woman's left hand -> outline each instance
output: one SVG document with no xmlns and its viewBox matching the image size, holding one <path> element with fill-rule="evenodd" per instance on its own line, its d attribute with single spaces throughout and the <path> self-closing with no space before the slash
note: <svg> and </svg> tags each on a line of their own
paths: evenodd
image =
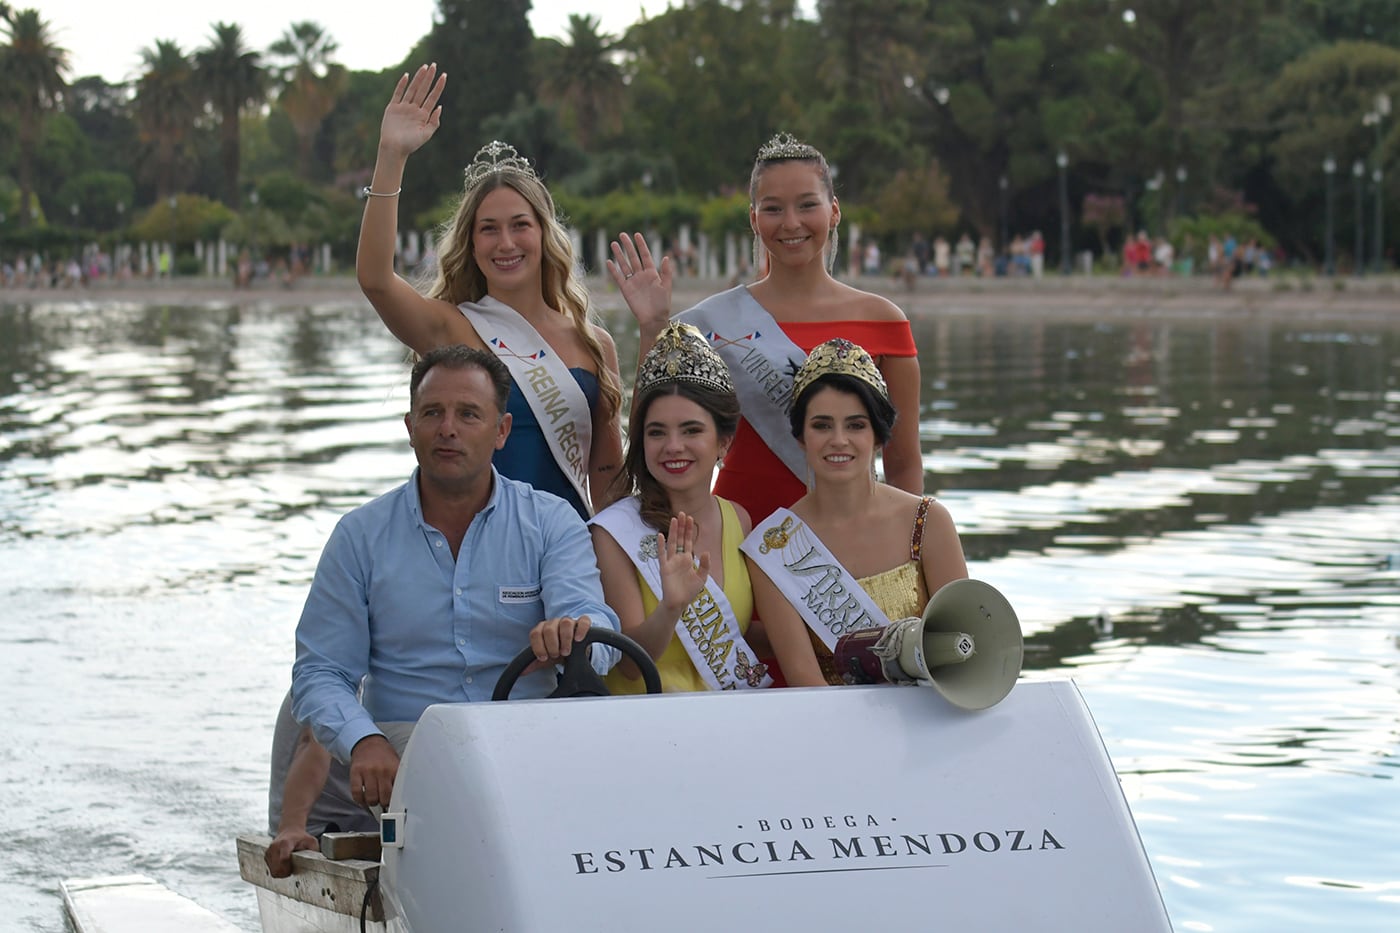
<svg viewBox="0 0 1400 933">
<path fill-rule="evenodd" d="M 661 602 L 672 612 L 680 613 L 701 593 L 709 577 L 710 559 L 708 551 L 695 559 L 694 549 L 698 536 L 698 527 L 693 517 L 680 513 L 670 521 L 669 535 L 658 534 L 658 554 L 662 584 Z"/>
<path fill-rule="evenodd" d="M 611 245 L 612 259 L 607 260 L 607 268 L 632 313 L 643 328 L 653 326 L 658 332 L 669 320 L 672 292 L 672 265 L 669 257 L 664 257 L 659 265 L 655 262 L 643 235 L 622 233 Z"/>
</svg>

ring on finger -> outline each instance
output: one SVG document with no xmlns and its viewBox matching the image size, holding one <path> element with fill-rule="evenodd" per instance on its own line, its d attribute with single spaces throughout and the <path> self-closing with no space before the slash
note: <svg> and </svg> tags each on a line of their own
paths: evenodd
<svg viewBox="0 0 1400 933">
<path fill-rule="evenodd" d="M 632 278 L 635 274 L 634 272 L 629 272 L 624 274 L 624 279 L 628 279 Z"/>
</svg>

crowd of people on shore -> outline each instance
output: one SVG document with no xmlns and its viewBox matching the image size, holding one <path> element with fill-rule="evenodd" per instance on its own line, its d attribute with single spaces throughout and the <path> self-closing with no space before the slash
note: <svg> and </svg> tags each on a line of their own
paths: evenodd
<svg viewBox="0 0 1400 933">
<path fill-rule="evenodd" d="M 402 750 L 418 716 L 432 703 L 486 701 L 512 658 L 526 645 L 533 656 L 510 695 L 541 698 L 558 689 L 556 670 L 602 677 L 610 693 L 639 693 L 643 670 L 654 664 L 663 691 L 747 691 L 868 681 L 868 672 L 837 667 L 839 636 L 919 613 L 931 593 L 968 573 L 953 518 L 925 488 L 918 438 L 920 371 L 909 321 L 892 301 L 838 281 L 831 273 L 841 214 L 826 161 L 817 149 L 782 132 L 760 147 L 749 178 L 750 218 L 762 277 L 719 293 L 676 315 L 671 303 L 675 263 L 634 233 L 613 240 L 608 271 L 640 328 L 637 373 L 628 407 L 611 334 L 596 324 L 551 195 L 526 158 L 501 141 L 481 148 L 466 170 L 461 202 L 438 239 L 436 279 L 415 285 L 396 272 L 397 197 L 409 157 L 437 133 L 447 76 L 426 65 L 400 79 L 385 110 L 355 261 L 359 285 L 390 331 L 415 354 L 404 424 L 417 466 L 404 484 L 342 516 L 324 548 L 298 625 L 290 691 L 278 715 L 271 772 L 267 865 L 278 876 L 327 829 L 374 829 L 370 808 L 389 804 Z M 608 646 L 579 647 L 597 627 L 632 638 L 627 658 Z M 820 581 L 792 569 L 796 554 L 817 555 L 829 568 Z"/>
</svg>

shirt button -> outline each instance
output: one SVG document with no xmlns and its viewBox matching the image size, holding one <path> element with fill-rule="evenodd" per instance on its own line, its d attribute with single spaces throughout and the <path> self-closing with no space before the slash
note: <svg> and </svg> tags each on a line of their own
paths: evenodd
<svg viewBox="0 0 1400 933">
<path fill-rule="evenodd" d="M 465 639 L 463 638 L 459 638 L 458 641 L 459 646 L 464 646 L 465 644 Z"/>
<path fill-rule="evenodd" d="M 456 588 L 455 590 L 455 594 L 460 596 L 462 593 L 462 589 L 460 588 Z"/>
<path fill-rule="evenodd" d="M 466 683 L 470 684 L 473 683 L 473 677 L 467 675 L 466 679 Z"/>
<path fill-rule="evenodd" d="M 443 542 L 441 540 L 437 540 L 436 542 L 435 540 L 435 547 L 440 548 L 443 546 Z"/>
</svg>

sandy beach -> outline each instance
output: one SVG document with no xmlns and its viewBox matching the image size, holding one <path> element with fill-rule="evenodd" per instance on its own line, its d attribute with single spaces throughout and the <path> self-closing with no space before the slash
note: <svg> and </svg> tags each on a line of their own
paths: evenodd
<svg viewBox="0 0 1400 933">
<path fill-rule="evenodd" d="M 912 289 L 887 278 L 860 278 L 856 285 L 888 296 L 912 317 L 937 314 L 1048 313 L 1057 317 L 1204 316 L 1225 313 L 1247 313 L 1312 318 L 1343 318 L 1381 323 L 1400 322 L 1400 277 L 1334 278 L 1302 277 L 1285 273 L 1268 278 L 1239 280 L 1227 291 L 1209 278 L 1118 278 L 1109 276 L 1032 279 L 919 279 Z M 0 288 L 0 304 L 72 304 L 126 302 L 196 306 L 256 305 L 278 307 L 365 303 L 352 275 L 306 277 L 290 287 L 271 282 L 257 282 L 252 288 L 236 289 L 225 279 L 194 278 L 140 282 L 100 282 L 88 286 L 51 289 Z M 674 306 L 683 309 L 729 285 L 723 280 L 681 278 L 674 283 Z M 599 312 L 623 310 L 622 299 L 610 280 L 594 277 L 587 284 Z"/>
</svg>

